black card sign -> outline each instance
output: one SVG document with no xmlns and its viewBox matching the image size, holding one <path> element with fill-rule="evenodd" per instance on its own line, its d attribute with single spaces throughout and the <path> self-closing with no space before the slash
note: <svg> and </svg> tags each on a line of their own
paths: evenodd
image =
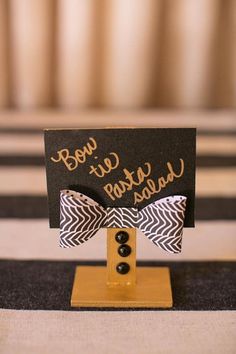
<svg viewBox="0 0 236 354">
<path fill-rule="evenodd" d="M 183 195 L 187 197 L 187 206 L 184 227 L 194 227 L 195 173 L 196 143 L 196 129 L 190 128 L 167 128 L 163 129 L 153 128 L 123 128 L 121 129 L 75 129 L 45 130 L 45 146 L 47 181 L 49 206 L 50 227 L 58 228 L 60 207 L 59 202 L 60 190 L 71 189 L 85 194 L 105 207 L 132 207 L 136 206 L 140 209 L 152 202 L 171 195 Z"/>
</svg>

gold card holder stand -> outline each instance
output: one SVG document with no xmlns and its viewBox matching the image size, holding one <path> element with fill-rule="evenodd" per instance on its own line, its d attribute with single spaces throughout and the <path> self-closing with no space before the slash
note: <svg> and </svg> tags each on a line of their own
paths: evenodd
<svg viewBox="0 0 236 354">
<path fill-rule="evenodd" d="M 136 267 L 136 228 L 109 228 L 107 231 L 107 266 L 77 266 L 76 269 L 71 299 L 71 307 L 116 308 L 169 308 L 173 306 L 169 267 Z"/>
</svg>

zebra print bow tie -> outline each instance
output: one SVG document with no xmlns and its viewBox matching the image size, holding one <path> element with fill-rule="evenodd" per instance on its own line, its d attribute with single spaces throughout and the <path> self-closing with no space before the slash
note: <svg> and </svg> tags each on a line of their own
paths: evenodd
<svg viewBox="0 0 236 354">
<path fill-rule="evenodd" d="M 122 228 L 137 227 L 156 245 L 166 251 L 173 253 L 177 253 L 181 252 L 182 237 L 186 204 L 186 197 L 182 196 L 173 196 L 161 199 L 148 205 L 141 210 L 134 208 L 117 207 L 115 208 L 104 208 L 96 202 L 85 195 L 69 190 L 63 190 L 60 194 L 60 245 L 67 248 L 79 245 L 83 243 L 95 235 L 100 228 Z"/>
</svg>

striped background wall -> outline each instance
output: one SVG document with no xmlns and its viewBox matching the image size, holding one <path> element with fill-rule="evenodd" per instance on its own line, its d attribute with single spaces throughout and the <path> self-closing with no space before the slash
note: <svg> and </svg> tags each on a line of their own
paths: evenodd
<svg viewBox="0 0 236 354">
<path fill-rule="evenodd" d="M 197 126 L 197 168 L 196 191 L 196 229 L 185 229 L 182 254 L 176 256 L 168 255 L 154 247 L 139 233 L 138 259 L 199 260 L 235 260 L 236 256 L 236 182 L 236 120 L 233 113 L 229 112 L 209 113 L 172 113 L 156 111 L 133 113 L 104 113 L 98 111 L 76 114 L 69 114 L 46 111 L 39 113 L 25 113 L 19 114 L 9 112 L 0 117 L 1 130 L 0 137 L 0 214 L 1 233 L 0 238 L 0 257 L 26 259 L 38 258 L 61 259 L 105 259 L 105 230 L 100 231 L 93 241 L 74 249 L 63 250 L 58 247 L 58 230 L 48 228 L 48 223 L 43 135 L 42 131 L 44 127 L 67 127 L 112 126 Z"/>
</svg>

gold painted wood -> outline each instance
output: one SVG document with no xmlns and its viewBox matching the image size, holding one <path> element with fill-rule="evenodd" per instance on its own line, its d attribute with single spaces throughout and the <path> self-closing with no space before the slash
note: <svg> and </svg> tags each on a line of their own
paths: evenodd
<svg viewBox="0 0 236 354">
<path fill-rule="evenodd" d="M 138 308 L 168 308 L 172 307 L 172 298 L 169 269 L 166 267 L 137 267 L 137 282 L 135 286 L 120 286 L 110 287 L 106 285 L 107 273 L 106 267 L 96 266 L 77 266 L 72 294 L 71 303 L 71 307 L 94 307 L 127 308 L 131 307 Z"/>
<path fill-rule="evenodd" d="M 172 307 L 172 296 L 169 269 L 166 267 L 136 267 L 136 228 L 109 228 L 107 231 L 107 267 L 95 266 L 78 266 L 76 270 L 71 300 L 71 307 L 111 307 L 126 308 L 130 307 L 139 308 L 168 308 Z M 126 231 L 129 235 L 129 240 L 125 243 L 131 247 L 131 254 L 126 257 L 119 256 L 118 249 L 120 245 L 116 240 L 115 236 L 119 231 Z M 121 262 L 129 263 L 130 269 L 127 274 L 119 274 L 115 267 Z"/>
<path fill-rule="evenodd" d="M 130 286 L 135 285 L 136 281 L 136 228 L 108 228 L 107 231 L 107 286 L 123 286 L 128 285 Z M 131 253 L 129 256 L 125 257 L 120 256 L 118 252 L 118 248 L 122 245 L 116 241 L 115 236 L 119 231 L 126 231 L 129 235 L 129 240 L 125 243 L 131 247 Z M 122 263 L 120 262 L 125 262 L 129 264 L 130 268 L 129 272 L 126 274 L 119 274 L 116 269 L 117 264 Z"/>
</svg>

